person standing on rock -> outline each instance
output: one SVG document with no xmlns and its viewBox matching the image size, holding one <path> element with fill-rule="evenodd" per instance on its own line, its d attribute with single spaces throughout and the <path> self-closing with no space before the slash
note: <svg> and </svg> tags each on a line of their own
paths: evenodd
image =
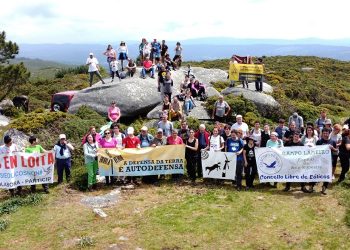
<svg viewBox="0 0 350 250">
<path fill-rule="evenodd" d="M 177 65 L 178 68 L 182 67 L 181 66 L 182 57 L 182 53 L 183 49 L 180 42 L 178 42 L 177 41 L 176 46 L 174 50 L 175 50 L 175 55 L 173 59 L 174 63 L 175 61 L 178 62 Z"/>
<path fill-rule="evenodd" d="M 166 54 L 168 54 L 168 46 L 166 44 L 165 40 L 162 40 L 161 49 L 161 59 L 163 63 L 164 61 L 164 57 L 165 59 Z"/>
<path fill-rule="evenodd" d="M 144 48 L 146 43 L 146 39 L 144 38 L 142 38 L 142 40 L 140 44 L 139 45 L 139 52 L 140 64 L 138 65 L 142 66 L 143 65 L 144 57 Z"/>
<path fill-rule="evenodd" d="M 224 102 L 224 97 L 221 95 L 220 95 L 218 100 L 214 103 L 214 106 L 212 114 L 212 119 L 213 119 L 222 123 L 226 123 L 226 119 L 231 109 L 229 105 L 225 100 Z"/>
<path fill-rule="evenodd" d="M 255 85 L 256 91 L 261 92 L 263 91 L 263 75 L 259 75 L 256 80 L 255 83 Z M 255 64 L 259 64 L 263 66 L 264 68 L 263 60 L 262 58 L 258 58 Z"/>
<path fill-rule="evenodd" d="M 26 153 L 43 153 L 48 151 L 44 150 L 42 146 L 38 144 L 37 143 L 37 138 L 34 136 L 30 136 L 28 142 L 29 140 L 30 146 L 26 147 L 25 150 Z M 48 194 L 49 192 L 48 188 L 49 188 L 48 184 L 46 183 L 45 182 L 42 186 L 44 190 L 44 192 Z M 33 194 L 36 190 L 36 185 L 31 185 L 31 191 Z"/>
<path fill-rule="evenodd" d="M 71 153 L 74 149 L 74 148 L 71 143 L 67 142 L 66 135 L 64 134 L 60 134 L 59 136 L 59 140 L 52 150 L 54 150 L 56 162 L 58 179 L 58 184 L 61 184 L 63 181 L 63 173 L 65 172 L 66 176 L 66 180 L 69 184 L 71 176 Z"/>
<path fill-rule="evenodd" d="M 111 79 L 112 77 L 111 82 L 115 81 L 114 80 L 114 76 L 116 76 L 120 79 L 118 80 L 121 81 L 121 78 L 119 74 L 119 62 L 115 59 L 114 59 L 110 62 L 111 74 Z"/>
<path fill-rule="evenodd" d="M 121 71 L 125 70 L 124 69 L 124 60 L 127 60 L 128 58 L 128 48 L 125 42 L 123 41 L 122 40 L 118 49 L 118 60 L 122 61 L 121 62 Z"/>
<path fill-rule="evenodd" d="M 109 72 L 111 76 L 112 74 L 111 62 L 116 59 L 116 51 L 112 48 L 113 47 L 109 44 L 106 50 L 103 54 L 104 55 L 107 57 L 107 62 L 109 66 Z"/>
<path fill-rule="evenodd" d="M 88 70 L 90 78 L 89 80 L 90 86 L 91 88 L 93 81 L 93 76 L 96 74 L 99 79 L 101 80 L 102 84 L 105 84 L 104 80 L 102 78 L 101 74 L 99 72 L 99 63 L 97 59 L 98 58 L 95 58 L 93 53 L 90 53 L 89 56 L 86 61 L 86 65 L 89 65 Z"/>
<path fill-rule="evenodd" d="M 168 96 L 170 103 L 171 101 L 172 91 L 173 81 L 171 77 L 171 73 L 169 72 L 167 72 L 165 79 L 164 79 L 162 87 L 163 91 L 162 91 L 164 96 Z"/>
</svg>

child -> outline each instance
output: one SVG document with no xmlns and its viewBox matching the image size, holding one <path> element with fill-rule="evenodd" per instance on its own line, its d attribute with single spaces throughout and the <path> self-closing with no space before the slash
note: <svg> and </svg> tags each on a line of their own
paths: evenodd
<svg viewBox="0 0 350 250">
<path fill-rule="evenodd" d="M 114 80 L 114 75 L 116 75 L 119 79 L 120 80 L 121 80 L 118 69 L 119 67 L 119 62 L 115 59 L 113 59 L 110 63 L 111 71 L 111 75 L 112 79 L 111 82 L 115 81 Z"/>
</svg>

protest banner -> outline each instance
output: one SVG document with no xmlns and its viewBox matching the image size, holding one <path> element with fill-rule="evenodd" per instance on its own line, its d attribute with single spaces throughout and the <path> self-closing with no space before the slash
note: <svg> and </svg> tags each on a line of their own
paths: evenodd
<svg viewBox="0 0 350 250">
<path fill-rule="evenodd" d="M 102 148 L 98 149 L 98 158 L 99 174 L 102 176 L 143 176 L 148 175 L 171 174 L 184 174 L 184 165 L 185 145 L 168 145 L 166 146 L 149 147 L 137 149 L 132 148 L 124 149 L 120 149 Z"/>
<path fill-rule="evenodd" d="M 0 154 L 0 187 L 5 189 L 14 188 L 18 186 L 32 185 L 36 184 L 53 183 L 54 165 L 55 160 L 54 153 L 51 151 L 44 153 L 29 153 L 19 152 L 8 154 Z"/>
<path fill-rule="evenodd" d="M 231 180 L 235 180 L 236 164 L 236 153 L 220 152 L 216 152 L 212 150 L 210 151 L 202 150 L 201 153 L 203 178 L 227 179 Z"/>
<path fill-rule="evenodd" d="M 332 172 L 331 151 L 328 145 L 323 145 L 312 147 L 302 146 L 275 148 L 255 148 L 256 160 L 260 182 L 332 182 Z"/>
<path fill-rule="evenodd" d="M 256 80 L 264 75 L 264 66 L 260 64 L 243 64 L 231 63 L 229 67 L 229 80 L 239 81 L 246 80 Z"/>
</svg>

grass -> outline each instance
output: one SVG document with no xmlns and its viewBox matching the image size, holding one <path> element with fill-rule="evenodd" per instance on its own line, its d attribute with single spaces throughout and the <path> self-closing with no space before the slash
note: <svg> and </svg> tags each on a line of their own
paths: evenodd
<svg viewBox="0 0 350 250">
<path fill-rule="evenodd" d="M 0 233 L 0 238 L 9 239 L 16 235 L 15 239 L 10 241 L 0 240 L 0 249 L 34 249 L 70 249 L 86 247 L 90 249 L 104 249 L 113 244 L 122 249 L 134 249 L 138 247 L 145 249 L 303 249 L 349 249 L 350 225 L 346 226 L 350 207 L 348 186 L 334 186 L 326 197 L 317 193 L 304 195 L 295 188 L 294 192 L 285 193 L 280 190 L 270 189 L 262 185 L 255 191 L 245 192 L 237 192 L 229 185 L 217 187 L 195 186 L 176 186 L 167 182 L 159 187 L 143 185 L 135 190 L 122 192 L 120 202 L 115 206 L 103 209 L 109 217 L 102 219 L 95 216 L 90 208 L 83 206 L 80 201 L 84 195 L 94 195 L 106 193 L 111 189 L 104 188 L 92 194 L 83 193 L 70 189 L 66 186 L 53 187 L 50 193 L 39 206 L 23 206 L 15 213 L 7 215 L 5 219 L 10 222 L 9 226 Z"/>
</svg>

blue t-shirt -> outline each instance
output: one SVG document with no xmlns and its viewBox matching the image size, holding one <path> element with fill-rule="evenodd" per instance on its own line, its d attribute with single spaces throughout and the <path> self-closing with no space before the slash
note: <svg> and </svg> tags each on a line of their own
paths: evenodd
<svg viewBox="0 0 350 250">
<path fill-rule="evenodd" d="M 244 145 L 242 139 L 238 139 L 234 140 L 233 138 L 228 138 L 226 142 L 227 152 L 231 152 L 235 153 L 239 151 L 243 148 Z M 243 155 L 242 153 L 238 155 L 237 156 L 237 161 L 242 161 L 243 159 Z"/>
<path fill-rule="evenodd" d="M 160 53 L 161 47 L 160 43 L 156 42 L 153 42 L 151 43 L 152 47 L 154 53 Z"/>
</svg>

